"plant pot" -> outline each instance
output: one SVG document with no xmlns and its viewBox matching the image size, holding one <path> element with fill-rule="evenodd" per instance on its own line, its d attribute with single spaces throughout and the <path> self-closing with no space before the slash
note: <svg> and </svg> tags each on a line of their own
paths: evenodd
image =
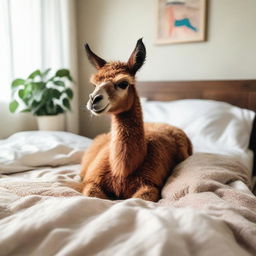
<svg viewBox="0 0 256 256">
<path fill-rule="evenodd" d="M 39 130 L 56 131 L 64 131 L 65 129 L 65 118 L 64 114 L 61 114 L 57 115 L 39 116 L 37 116 L 38 128 Z"/>
</svg>

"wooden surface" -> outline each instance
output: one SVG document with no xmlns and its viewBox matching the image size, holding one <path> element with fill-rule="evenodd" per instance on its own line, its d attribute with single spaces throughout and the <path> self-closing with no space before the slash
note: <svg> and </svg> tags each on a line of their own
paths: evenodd
<svg viewBox="0 0 256 256">
<path fill-rule="evenodd" d="M 205 99 L 221 101 L 227 102 L 231 104 L 242 108 L 246 108 L 252 110 L 256 112 L 256 80 L 216 80 L 212 81 L 149 81 L 137 82 L 137 89 L 140 97 L 145 97 L 149 100 L 166 101 L 184 99 Z M 251 134 L 250 147 L 254 152 L 254 170 L 253 172 L 256 177 L 256 118 L 254 121 L 253 129 Z"/>
<path fill-rule="evenodd" d="M 159 81 L 137 82 L 137 89 L 141 97 L 145 97 L 151 100 L 156 100 L 163 101 L 183 99 L 206 99 L 222 101 L 244 108 L 250 109 L 256 112 L 256 80 L 234 80 L 230 81 L 226 80 L 223 81 L 219 80 L 214 81 L 163 81 Z"/>
</svg>

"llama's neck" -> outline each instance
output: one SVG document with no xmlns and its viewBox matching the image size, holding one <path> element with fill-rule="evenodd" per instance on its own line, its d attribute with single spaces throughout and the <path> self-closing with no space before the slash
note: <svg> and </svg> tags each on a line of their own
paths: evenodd
<svg viewBox="0 0 256 256">
<path fill-rule="evenodd" d="M 139 166 L 143 163 L 146 153 L 146 146 L 144 134 L 144 129 L 142 113 L 141 107 L 138 96 L 135 91 L 135 97 L 133 105 L 129 111 L 119 114 L 112 116 L 111 138 L 110 159 L 111 170 L 114 176 L 123 176 L 125 177 L 137 170 Z"/>
</svg>

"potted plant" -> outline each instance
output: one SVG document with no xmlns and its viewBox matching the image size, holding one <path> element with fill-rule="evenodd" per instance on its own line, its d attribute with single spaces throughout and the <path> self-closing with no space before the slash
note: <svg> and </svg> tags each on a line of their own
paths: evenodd
<svg viewBox="0 0 256 256">
<path fill-rule="evenodd" d="M 52 76 L 50 77 L 51 69 L 48 69 L 43 72 L 39 70 L 36 70 L 29 75 L 25 80 L 20 78 L 13 80 L 11 85 L 12 93 L 12 100 L 8 107 L 12 113 L 17 112 L 30 112 L 37 117 L 39 130 L 64 130 L 65 126 L 64 112 L 71 110 L 70 101 L 73 97 L 73 90 L 67 86 L 66 83 L 68 81 L 72 82 L 73 80 L 68 69 L 60 69 Z"/>
</svg>

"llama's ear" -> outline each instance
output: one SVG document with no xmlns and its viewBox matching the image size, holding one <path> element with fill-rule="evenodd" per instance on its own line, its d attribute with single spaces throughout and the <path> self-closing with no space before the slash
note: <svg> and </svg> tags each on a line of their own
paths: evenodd
<svg viewBox="0 0 256 256">
<path fill-rule="evenodd" d="M 85 46 L 85 48 L 88 58 L 91 63 L 96 69 L 100 69 L 102 67 L 106 64 L 106 61 L 98 56 L 92 52 L 88 44 L 87 43 L 83 46 Z"/>
<path fill-rule="evenodd" d="M 127 63 L 129 70 L 132 75 L 135 75 L 137 71 L 141 68 L 145 61 L 146 55 L 146 49 L 142 41 L 142 38 L 138 40 L 136 46 L 129 59 Z"/>
</svg>

